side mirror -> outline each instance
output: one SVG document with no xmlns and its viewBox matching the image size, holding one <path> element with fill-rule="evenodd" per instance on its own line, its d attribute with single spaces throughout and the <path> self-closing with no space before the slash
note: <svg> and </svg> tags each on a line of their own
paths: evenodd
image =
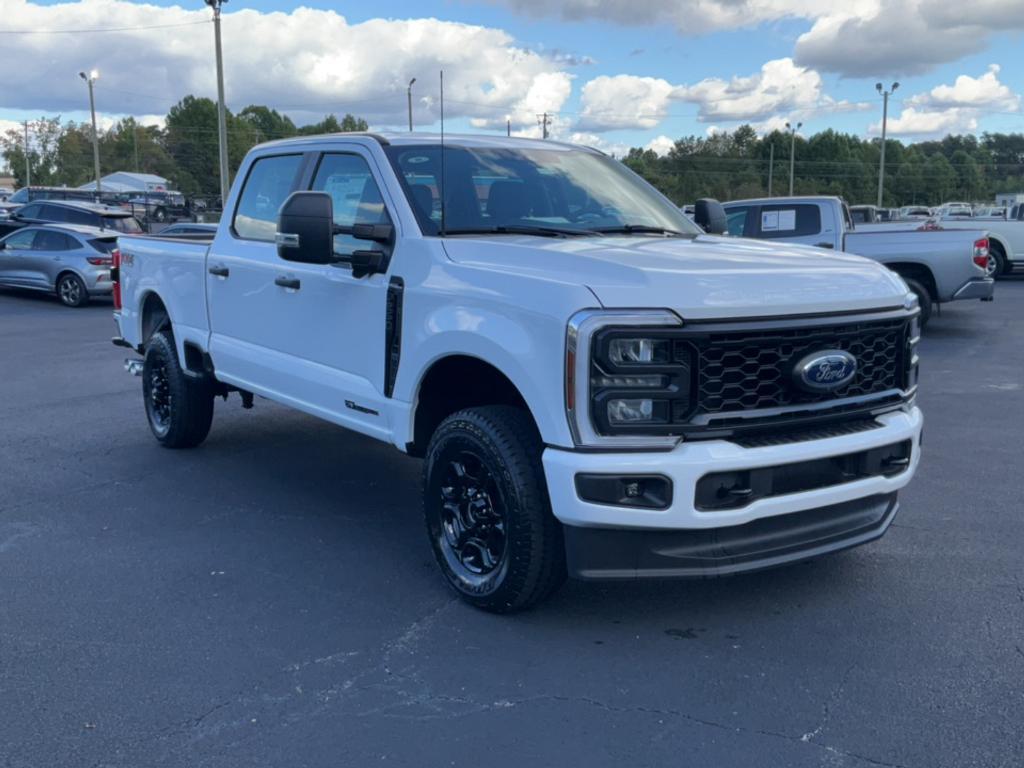
<svg viewBox="0 0 1024 768">
<path fill-rule="evenodd" d="M 696 201 L 694 212 L 694 222 L 709 234 L 721 235 L 727 232 L 727 219 L 725 209 L 719 201 L 711 198 L 703 198 Z"/>
<path fill-rule="evenodd" d="M 336 261 L 333 252 L 333 202 L 329 194 L 323 192 L 297 191 L 290 195 L 279 210 L 275 240 L 279 257 L 284 260 L 315 264 L 328 264 Z"/>
</svg>

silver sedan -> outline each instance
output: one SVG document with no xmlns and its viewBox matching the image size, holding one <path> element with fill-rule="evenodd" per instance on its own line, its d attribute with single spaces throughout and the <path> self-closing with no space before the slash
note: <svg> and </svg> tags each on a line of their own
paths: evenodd
<svg viewBox="0 0 1024 768">
<path fill-rule="evenodd" d="M 24 226 L 0 240 L 0 285 L 55 293 L 62 303 L 71 307 L 84 306 L 91 297 L 111 294 L 110 272 L 117 243 L 116 236 L 111 231 L 82 226 L 65 225 L 57 226 Z"/>
</svg>

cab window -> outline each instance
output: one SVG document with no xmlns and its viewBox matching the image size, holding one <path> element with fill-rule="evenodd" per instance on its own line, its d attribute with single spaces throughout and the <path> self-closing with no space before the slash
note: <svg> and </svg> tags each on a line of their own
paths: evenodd
<svg viewBox="0 0 1024 768">
<path fill-rule="evenodd" d="M 233 221 L 233 230 L 238 237 L 245 239 L 274 242 L 278 211 L 296 185 L 296 177 L 302 162 L 302 155 L 266 156 L 256 160 L 251 167 L 240 195 Z"/>
<path fill-rule="evenodd" d="M 729 235 L 734 236 L 743 237 L 745 230 L 747 217 L 750 209 L 746 206 L 740 207 L 731 207 L 726 210 L 727 222 L 727 231 Z"/>
<path fill-rule="evenodd" d="M 380 190 L 365 159 L 356 154 L 325 154 L 321 160 L 313 182 L 312 190 L 326 192 L 332 197 L 334 223 L 339 226 L 349 228 L 356 224 L 371 224 L 388 223 L 389 219 Z M 355 250 L 367 247 L 366 241 L 357 240 L 348 234 L 337 234 L 334 239 L 334 251 L 340 254 L 348 254 Z"/>
<path fill-rule="evenodd" d="M 816 235 L 821 232 L 821 218 L 819 206 L 814 204 L 783 204 L 781 205 L 763 205 L 760 210 L 760 230 L 762 238 L 786 238 Z"/>
</svg>

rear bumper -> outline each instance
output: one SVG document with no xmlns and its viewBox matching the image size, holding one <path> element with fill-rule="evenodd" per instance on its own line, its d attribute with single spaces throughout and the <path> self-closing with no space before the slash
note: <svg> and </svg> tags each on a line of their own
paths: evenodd
<svg viewBox="0 0 1024 768">
<path fill-rule="evenodd" d="M 985 301 L 993 298 L 995 283 L 994 279 L 990 278 L 973 278 L 960 287 L 953 295 L 953 300 L 979 299 Z"/>
<path fill-rule="evenodd" d="M 654 578 L 709 578 L 775 567 L 857 546 L 882 537 L 898 511 L 897 493 L 890 493 L 758 520 L 737 526 L 704 530 L 650 531 L 565 526 L 565 540 L 568 571 L 572 577 L 591 580 Z"/>
</svg>

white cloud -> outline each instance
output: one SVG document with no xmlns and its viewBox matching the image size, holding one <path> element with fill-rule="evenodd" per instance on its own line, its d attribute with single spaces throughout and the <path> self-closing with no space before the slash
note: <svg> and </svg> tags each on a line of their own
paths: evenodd
<svg viewBox="0 0 1024 768">
<path fill-rule="evenodd" d="M 659 135 L 647 143 L 643 149 L 652 151 L 659 156 L 664 157 L 675 147 L 675 141 L 667 136 L 663 135 Z"/>
<path fill-rule="evenodd" d="M 816 71 L 794 65 L 792 59 L 784 58 L 764 63 L 760 72 L 748 77 L 734 77 L 729 81 L 718 78 L 708 78 L 690 86 L 680 86 L 673 91 L 672 98 L 697 104 L 699 108 L 698 119 L 704 122 L 712 120 L 754 120 L 763 119 L 775 113 L 814 109 L 822 100 L 822 79 Z"/>
<path fill-rule="evenodd" d="M 674 89 L 672 85 L 663 79 L 625 75 L 600 76 L 586 83 L 583 87 L 581 97 L 582 110 L 578 126 L 580 130 L 600 131 L 621 128 L 653 128 L 662 120 Z"/>
<path fill-rule="evenodd" d="M 563 71 L 564 65 L 550 56 L 522 47 L 504 30 L 427 18 L 405 20 L 375 19 L 353 24 L 336 12 L 301 7 L 289 12 L 264 13 L 250 8 L 223 14 L 226 90 L 229 106 L 236 111 L 251 103 L 268 104 L 288 113 L 312 116 L 350 111 L 378 124 L 403 124 L 406 112 L 405 87 L 412 76 L 419 78 L 414 89 L 418 122 L 434 121 L 438 113 L 436 96 L 439 70 L 445 69 L 446 115 L 504 124 L 505 114 L 525 116 L 539 110 L 558 110 L 571 90 L 571 76 Z M 123 0 L 82 0 L 44 7 L 25 0 L 2 0 L 4 28 L 34 31 L 120 27 L 180 26 L 86 35 L 37 34 L 4 36 L 4 60 L 18 63 L 18 76 L 4 79 L 4 107 L 32 110 L 65 111 L 87 108 L 86 88 L 77 75 L 79 70 L 95 66 L 101 71 L 95 94 L 100 113 L 162 113 L 185 94 L 216 95 L 210 10 L 137 4 Z"/>
<path fill-rule="evenodd" d="M 1014 112 L 1021 109 L 1021 97 L 997 79 L 1001 68 L 993 63 L 984 74 L 976 78 L 968 75 L 959 75 L 952 85 L 941 84 L 924 93 L 913 95 L 904 101 L 904 107 L 899 115 L 887 122 L 887 132 L 893 135 L 904 135 L 920 137 L 941 136 L 950 133 L 974 132 L 978 129 L 979 119 L 987 110 Z M 880 121 L 869 125 L 869 132 L 878 135 L 881 131 Z"/>
<path fill-rule="evenodd" d="M 531 16 L 559 16 L 568 20 L 599 20 L 620 25 L 647 26 L 672 25 L 681 35 L 699 35 L 714 31 L 753 27 L 790 18 L 810 21 L 813 27 L 798 38 L 794 57 L 797 63 L 822 72 L 835 72 L 849 77 L 916 75 L 984 48 L 993 32 L 1024 29 L 1024 4 L 1019 0 L 976 0 L 966 5 L 943 0 L 848 0 L 842 3 L 813 0 L 564 0 L 554 3 L 544 0 L 483 0 L 504 5 Z"/>
<path fill-rule="evenodd" d="M 907 100 L 908 105 L 932 108 L 940 108 L 963 107 L 1001 111 L 1018 111 L 1021 105 L 1021 97 L 997 79 L 1002 67 L 993 63 L 984 74 L 976 78 L 966 75 L 959 75 L 952 86 L 944 84 L 935 87 L 925 94 L 919 94 Z"/>
<path fill-rule="evenodd" d="M 823 93 L 822 77 L 813 70 L 795 65 L 790 58 L 767 61 L 756 74 L 728 79 L 708 78 L 691 85 L 674 85 L 663 79 L 625 75 L 598 77 L 584 84 L 581 95 L 582 110 L 577 129 L 596 132 L 618 129 L 650 129 L 661 123 L 675 104 L 688 103 L 697 105 L 697 120 L 701 122 L 750 122 L 760 130 L 769 130 L 787 120 L 807 120 L 820 114 L 863 109 L 872 105 L 835 100 Z"/>
</svg>

